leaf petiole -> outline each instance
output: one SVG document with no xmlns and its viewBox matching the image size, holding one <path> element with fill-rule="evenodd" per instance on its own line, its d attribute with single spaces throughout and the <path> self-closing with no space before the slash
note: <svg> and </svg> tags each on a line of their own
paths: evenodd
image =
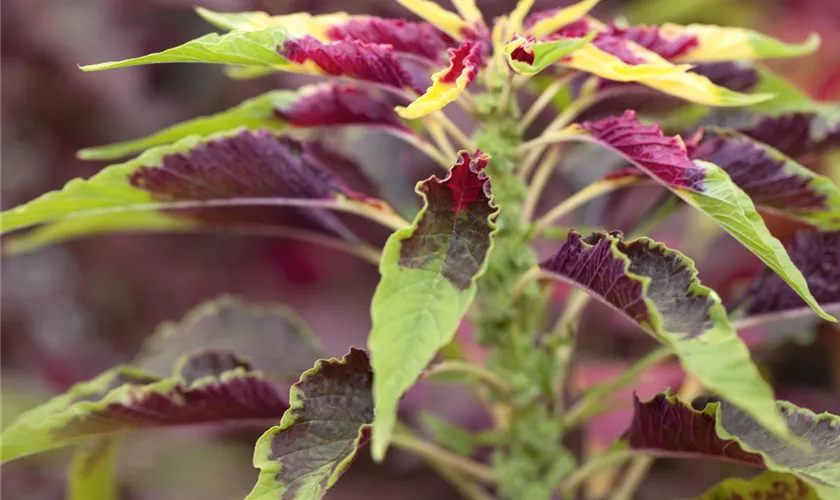
<svg viewBox="0 0 840 500">
<path fill-rule="evenodd" d="M 495 473 L 490 467 L 454 453 L 425 440 L 416 437 L 402 426 L 398 426 L 391 436 L 391 445 L 414 453 L 427 460 L 436 462 L 441 465 L 448 466 L 487 484 L 495 484 L 497 480 Z"/>
</svg>

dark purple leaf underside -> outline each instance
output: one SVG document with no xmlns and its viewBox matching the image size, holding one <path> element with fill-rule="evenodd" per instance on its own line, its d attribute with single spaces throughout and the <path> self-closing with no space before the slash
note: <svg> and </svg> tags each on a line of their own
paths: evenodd
<svg viewBox="0 0 840 500">
<path fill-rule="evenodd" d="M 165 202 L 221 200 L 236 198 L 277 198 L 332 199 L 338 194 L 356 196 L 346 189 L 341 181 L 328 170 L 314 153 L 310 144 L 287 138 L 277 138 L 266 131 L 247 132 L 207 142 L 185 153 L 170 155 L 164 158 L 159 166 L 146 166 L 138 168 L 129 178 L 133 186 L 151 192 L 158 201 Z M 170 215 L 189 218 L 207 224 L 280 224 L 290 226 L 300 226 L 300 218 L 326 232 L 337 235 L 346 234 L 346 229 L 335 215 L 322 210 L 258 206 L 227 206 L 170 210 Z"/>
<path fill-rule="evenodd" d="M 312 62 L 325 73 L 332 76 L 347 76 L 400 89 L 409 88 L 421 93 L 422 91 L 396 57 L 393 47 L 387 44 L 369 43 L 357 40 L 347 40 L 324 43 L 310 35 L 287 40 L 278 50 L 282 56 L 297 64 Z"/>
<path fill-rule="evenodd" d="M 567 241 L 554 256 L 541 264 L 542 269 L 554 274 L 563 279 L 583 287 L 609 305 L 629 316 L 632 320 L 646 328 L 651 328 L 654 320 L 644 298 L 653 302 L 663 321 L 662 326 L 668 332 L 677 332 L 692 336 L 701 334 L 708 319 L 708 311 L 712 304 L 706 296 L 696 295 L 689 291 L 694 279 L 692 271 L 677 253 L 665 251 L 664 247 L 644 239 L 627 242 L 620 240 L 618 234 L 595 233 L 586 238 L 575 232 L 570 232 Z M 640 277 L 646 277 L 650 279 L 646 295 Z"/>
<path fill-rule="evenodd" d="M 824 116 L 817 113 L 793 113 L 784 115 L 762 117 L 753 125 L 739 130 L 744 134 L 756 140 L 769 145 L 788 156 L 797 158 L 810 154 L 818 153 L 826 149 L 840 144 L 840 119 L 827 120 Z"/>
<path fill-rule="evenodd" d="M 433 265 L 440 267 L 440 273 L 459 289 L 466 290 L 481 267 L 489 249 L 493 225 L 491 219 L 497 212 L 497 208 L 491 201 L 490 184 L 484 171 L 490 157 L 479 151 L 471 157 L 469 153 L 461 151 L 458 161 L 444 181 L 433 177 L 420 184 L 419 191 L 426 199 L 427 206 L 412 236 L 401 241 L 399 266 L 426 269 Z"/>
<path fill-rule="evenodd" d="M 685 144 L 679 136 L 666 137 L 658 125 L 645 126 L 638 122 L 634 111 L 627 110 L 621 117 L 608 118 L 595 122 L 583 122 L 582 127 L 591 133 L 594 139 L 616 150 L 636 165 L 668 186 L 702 192 L 704 191 L 705 170 L 695 165 L 688 156 Z"/>
<path fill-rule="evenodd" d="M 763 467 L 764 463 L 760 455 L 744 451 L 736 442 L 719 438 L 715 429 L 715 416 L 713 411 L 696 411 L 664 394 L 660 394 L 645 403 L 634 396 L 634 415 L 632 423 L 622 438 L 633 450 L 650 450 L 656 452 L 677 455 L 691 455 L 722 459 L 755 466 Z"/>
<path fill-rule="evenodd" d="M 810 186 L 812 178 L 785 169 L 786 159 L 775 157 L 767 150 L 755 144 L 749 139 L 719 135 L 711 133 L 691 153 L 692 158 L 711 162 L 726 170 L 733 182 L 746 192 L 757 205 L 763 206 L 785 212 L 814 211 L 825 208 L 827 197 Z"/>
<path fill-rule="evenodd" d="M 299 127 L 312 127 L 336 125 L 378 125 L 408 132 L 411 131 L 400 119 L 394 110 L 394 106 L 383 95 L 375 95 L 373 91 L 352 84 L 346 85 L 325 84 L 314 87 L 308 92 L 304 93 L 288 107 L 275 110 L 276 115 L 281 119 Z"/>
<path fill-rule="evenodd" d="M 57 438 L 68 438 L 152 427 L 173 426 L 280 418 L 288 407 L 288 403 L 277 387 L 260 376 L 252 373 L 247 373 L 247 364 L 227 352 L 208 352 L 189 357 L 180 370 L 178 383 L 168 390 L 154 391 L 145 386 L 135 385 L 125 388 L 125 397 L 99 408 L 95 408 L 71 417 L 62 425 L 51 432 Z M 101 399 L 85 398 L 90 402 L 99 402 Z M 236 368 L 246 368 L 242 370 L 232 371 Z"/>
<path fill-rule="evenodd" d="M 327 32 L 327 37 L 334 41 L 353 40 L 369 43 L 391 45 L 396 52 L 416 55 L 436 62 L 440 59 L 446 49 L 454 44 L 452 38 L 445 34 L 429 23 L 423 22 L 412 22 L 399 19 L 386 19 L 370 17 L 336 23 Z"/>
<path fill-rule="evenodd" d="M 840 231 L 832 232 L 798 232 L 788 250 L 794 264 L 800 269 L 805 277 L 809 287 L 817 301 L 823 304 L 840 303 Z M 807 307 L 803 300 L 776 274 L 768 270 L 763 273 L 753 284 L 747 294 L 750 302 L 745 311 L 746 315 L 764 314 L 798 308 Z"/>
</svg>

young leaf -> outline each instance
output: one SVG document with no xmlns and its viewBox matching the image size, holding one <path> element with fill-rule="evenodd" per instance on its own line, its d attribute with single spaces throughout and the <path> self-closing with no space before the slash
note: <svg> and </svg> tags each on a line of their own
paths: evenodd
<svg viewBox="0 0 840 500">
<path fill-rule="evenodd" d="M 798 232 L 788 250 L 794 263 L 803 273 L 816 299 L 821 303 L 836 309 L 840 306 L 840 231 L 830 232 L 812 232 Z M 765 271 L 753 284 L 747 294 L 749 302 L 745 310 L 746 316 L 768 315 L 807 307 L 799 296 L 794 293 L 775 273 Z"/>
<path fill-rule="evenodd" d="M 823 499 L 836 498 L 840 493 L 840 440 L 838 436 L 840 417 L 826 413 L 817 414 L 787 402 L 777 402 L 778 407 L 794 435 L 807 443 L 788 443 L 771 434 L 752 418 L 728 402 L 708 404 L 701 412 L 667 393 L 659 395 L 647 402 L 635 401 L 634 420 L 622 439 L 632 450 L 664 456 L 694 456 L 731 461 L 779 472 L 791 473 L 809 483 Z"/>
<path fill-rule="evenodd" d="M 567 241 L 553 257 L 543 262 L 541 267 L 547 276 L 577 285 L 602 302 L 620 312 L 661 342 L 673 348 L 685 371 L 692 374 L 705 386 L 735 402 L 774 434 L 785 437 L 791 435 L 775 406 L 771 388 L 763 379 L 750 357 L 749 351 L 727 319 L 727 314 L 715 292 L 700 283 L 693 262 L 681 254 L 649 239 L 643 238 L 625 242 L 618 234 L 596 233 L 586 238 L 572 231 Z"/>
<path fill-rule="evenodd" d="M 204 303 L 189 311 L 181 321 L 162 324 L 153 336 L 147 340 L 135 359 L 134 365 L 158 376 L 166 377 L 180 358 L 185 355 L 194 355 L 208 350 L 233 353 L 270 379 L 279 382 L 294 380 L 324 353 L 306 324 L 290 309 L 277 305 L 252 305 L 234 297 L 223 296 Z"/>
<path fill-rule="evenodd" d="M 258 482 L 246 499 L 316 500 L 322 498 L 328 488 L 332 486 L 354 459 L 357 451 L 368 439 L 369 425 L 373 419 L 374 410 L 371 392 L 373 376 L 366 353 L 361 350 L 352 348 L 343 359 L 320 360 L 303 375 L 290 391 L 290 407 L 283 416 L 280 425 L 270 428 L 257 442 L 254 457 L 254 466 L 260 470 Z"/>
<path fill-rule="evenodd" d="M 483 171 L 490 157 L 478 151 L 472 157 L 464 151 L 443 181 L 434 177 L 418 184 L 416 191 L 424 200 L 424 206 L 411 226 L 393 233 L 385 245 L 380 266 L 381 279 L 372 301 L 372 328 L 368 340 L 375 377 L 373 390 L 376 413 L 373 429 L 373 455 L 376 460 L 383 460 L 396 419 L 397 407 L 402 396 L 417 379 L 438 350 L 450 341 L 476 293 L 476 281 L 484 272 L 496 228 L 494 221 L 498 212 L 490 193 L 490 184 Z"/>
<path fill-rule="evenodd" d="M 723 481 L 694 500 L 733 500 L 744 499 L 767 500 L 820 500 L 816 493 L 808 484 L 791 474 L 768 471 L 748 480 L 742 479 L 730 479 Z"/>
<path fill-rule="evenodd" d="M 569 140 L 580 139 L 592 141 L 613 149 L 635 166 L 668 188 L 688 204 L 710 217 L 778 274 L 822 317 L 831 321 L 836 320 L 824 311 L 813 297 L 801 272 L 794 266 L 782 245 L 768 230 L 749 197 L 736 185 L 722 169 L 712 163 L 690 160 L 681 136 L 666 137 L 657 125 L 643 126 L 636 120 L 634 112 L 628 111 L 622 116 L 570 126 L 566 131 L 571 133 L 564 137 Z"/>
<path fill-rule="evenodd" d="M 323 233 L 353 237 L 335 215 L 320 209 L 327 208 L 367 214 L 376 219 L 390 212 L 381 202 L 370 200 L 349 190 L 323 163 L 310 144 L 286 138 L 276 138 L 266 131 L 236 131 L 206 138 L 192 136 L 171 145 L 150 149 L 132 161 L 107 167 L 89 180 L 72 180 L 61 190 L 48 193 L 28 203 L 0 214 L 0 228 L 4 233 L 40 224 L 48 224 L 50 239 L 36 233 L 24 236 L 38 238 L 39 243 L 53 243 L 64 238 L 98 232 L 137 229 L 154 230 L 190 230 L 197 227 L 288 226 L 306 222 Z"/>
<path fill-rule="evenodd" d="M 405 119 L 416 119 L 442 109 L 458 97 L 474 79 L 483 63 L 483 53 L 485 49 L 480 41 L 468 40 L 458 47 L 448 50 L 450 60 L 448 67 L 432 75 L 432 85 L 419 97 L 406 107 L 397 107 L 397 113 Z"/>
<path fill-rule="evenodd" d="M 68 471 L 67 500 L 115 500 L 119 498 L 117 474 L 117 453 L 119 446 L 119 439 L 109 436 L 94 438 L 87 442 L 79 445 L 74 452 Z"/>
<path fill-rule="evenodd" d="M 127 431 L 147 428 L 279 418 L 289 406 L 277 387 L 260 375 L 251 371 L 246 363 L 227 352 L 206 351 L 200 354 L 184 358 L 170 378 L 162 379 L 128 366 L 114 368 L 89 381 L 75 385 L 67 392 L 21 415 L 5 429 L 0 442 L 0 458 L 4 462 L 37 453 Z"/>
<path fill-rule="evenodd" d="M 840 228 L 840 189 L 828 178 L 813 172 L 771 147 L 734 132 L 712 129 L 698 146 L 691 151 L 691 158 L 708 161 L 724 169 L 733 182 L 744 191 L 759 208 L 802 221 L 827 230 Z"/>
<path fill-rule="evenodd" d="M 596 33 L 591 33 L 585 37 L 579 38 L 571 38 L 538 42 L 533 38 L 516 37 L 505 46 L 505 55 L 510 66 L 518 73 L 530 76 L 534 75 L 552 65 L 572 52 L 591 42 Z"/>
<path fill-rule="evenodd" d="M 285 69 L 291 66 L 288 60 L 278 53 L 277 48 L 290 38 L 289 32 L 284 27 L 269 27 L 256 31 L 236 31 L 221 35 L 212 33 L 190 41 L 180 46 L 157 53 L 121 61 L 114 61 L 82 66 L 83 71 L 95 71 L 149 64 L 164 63 L 212 63 Z"/>
</svg>

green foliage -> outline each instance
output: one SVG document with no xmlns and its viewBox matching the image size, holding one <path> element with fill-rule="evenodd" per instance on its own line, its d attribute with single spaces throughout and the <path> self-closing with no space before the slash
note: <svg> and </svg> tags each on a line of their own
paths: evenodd
<svg viewBox="0 0 840 500">
<path fill-rule="evenodd" d="M 765 472 L 749 480 L 739 479 L 730 479 L 723 481 L 693 500 L 737 500 L 742 498 L 756 500 L 820 500 L 814 490 L 794 475 L 776 472 Z"/>
<path fill-rule="evenodd" d="M 289 65 L 288 61 L 277 52 L 276 48 L 289 38 L 287 30 L 281 27 L 268 27 L 262 30 L 250 31 L 234 31 L 224 34 L 211 33 L 174 48 L 140 57 L 81 66 L 82 71 L 96 71 L 150 64 L 165 63 L 211 63 L 266 68 L 275 68 Z"/>
<path fill-rule="evenodd" d="M 119 496 L 117 474 L 117 457 L 120 440 L 112 437 L 98 437 L 78 446 L 73 455 L 68 472 L 68 485 L 67 500 L 117 500 Z"/>
</svg>

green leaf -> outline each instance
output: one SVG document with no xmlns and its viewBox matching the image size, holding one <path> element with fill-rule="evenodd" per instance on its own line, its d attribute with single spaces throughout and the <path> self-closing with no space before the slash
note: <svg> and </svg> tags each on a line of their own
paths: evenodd
<svg viewBox="0 0 840 500">
<path fill-rule="evenodd" d="M 434 440 L 442 446 L 464 456 L 468 456 L 473 453 L 475 444 L 471 433 L 459 426 L 430 412 L 421 412 L 420 419 L 423 425 L 434 436 Z"/>
<path fill-rule="evenodd" d="M 769 471 L 748 480 L 742 479 L 727 479 L 693 500 L 737 500 L 741 499 L 764 500 L 820 500 L 812 488 L 794 475 Z"/>
<path fill-rule="evenodd" d="M 700 283 L 694 263 L 683 255 L 647 238 L 623 241 L 619 235 L 600 232 L 585 238 L 573 232 L 554 256 L 541 264 L 546 276 L 578 285 L 599 300 L 625 315 L 652 336 L 673 349 L 685 371 L 693 375 L 705 386 L 738 405 L 774 434 L 788 438 L 792 435 L 781 415 L 776 409 L 772 389 L 762 378 L 751 358 L 749 351 L 727 318 L 727 313 L 716 293 Z"/>
<path fill-rule="evenodd" d="M 759 79 L 753 91 L 759 93 L 767 93 L 776 95 L 773 99 L 753 105 L 748 108 L 752 112 L 765 115 L 777 115 L 800 112 L 814 112 L 817 107 L 816 103 L 804 92 L 787 80 L 765 67 L 758 65 L 757 70 Z"/>
<path fill-rule="evenodd" d="M 299 96 L 296 91 L 281 90 L 269 92 L 260 96 L 247 100 L 232 108 L 212 115 L 197 118 L 176 124 L 147 137 L 119 143 L 83 149 L 76 155 L 83 160 L 113 160 L 143 151 L 150 148 L 173 143 L 194 135 L 204 137 L 242 127 L 254 131 L 263 128 L 275 131 L 283 131 L 288 125 L 275 117 L 275 110 L 290 104 Z"/>
<path fill-rule="evenodd" d="M 260 470 L 258 481 L 247 500 L 320 500 L 354 459 L 357 451 L 368 439 L 369 425 L 373 419 L 372 381 L 373 377 L 366 352 L 352 348 L 343 359 L 320 360 L 309 370 L 304 373 L 290 391 L 290 407 L 283 416 L 280 425 L 270 428 L 257 442 L 254 457 L 254 466 Z"/>
<path fill-rule="evenodd" d="M 319 233 L 333 237 L 356 239 L 337 217 L 323 208 L 365 214 L 391 226 L 402 219 L 393 216 L 385 204 L 351 191 L 329 169 L 326 163 L 336 160 L 313 154 L 312 144 L 283 137 L 278 138 L 263 130 L 252 132 L 238 129 L 207 137 L 191 136 L 170 145 L 153 148 L 127 162 L 107 167 L 88 180 L 73 179 L 60 190 L 47 193 L 25 204 L 0 214 L 0 230 L 4 233 L 38 225 L 44 226 L 12 241 L 11 250 L 20 251 L 78 236 L 104 232 L 135 230 L 186 231 L 207 230 L 261 233 L 266 230 L 273 234 L 301 237 Z"/>
<path fill-rule="evenodd" d="M 117 474 L 117 454 L 119 446 L 119 439 L 111 437 L 98 437 L 78 446 L 74 452 L 68 471 L 68 483 L 67 500 L 115 500 L 119 498 Z"/>
<path fill-rule="evenodd" d="M 752 201 L 746 193 L 735 185 L 725 171 L 713 164 L 699 160 L 694 162 L 706 169 L 705 189 L 703 193 L 679 189 L 673 191 L 690 205 L 698 209 L 713 219 L 726 231 L 758 257 L 771 269 L 787 282 L 820 317 L 829 321 L 837 321 L 833 316 L 824 311 L 814 298 L 801 271 L 794 265 L 780 241 L 771 234 L 758 213 Z"/>
<path fill-rule="evenodd" d="M 815 300 L 802 274 L 794 265 L 782 245 L 768 230 L 749 196 L 733 182 L 724 170 L 714 164 L 689 158 L 687 149 L 681 137 L 665 137 L 657 125 L 645 126 L 638 122 L 633 111 L 626 111 L 624 115 L 568 127 L 559 137 L 568 140 L 589 140 L 610 148 L 622 156 L 643 172 L 665 186 L 687 203 L 712 219 L 780 276 L 823 318 L 830 321 L 836 321 L 834 317 L 825 312 Z"/>
<path fill-rule="evenodd" d="M 160 52 L 120 61 L 113 61 L 83 66 L 82 71 L 94 71 L 160 63 L 211 63 L 272 68 L 288 66 L 289 62 L 277 52 L 277 48 L 290 38 L 286 28 L 274 26 L 255 31 L 233 31 L 222 35 L 215 33 L 208 34 L 179 46 Z"/>
<path fill-rule="evenodd" d="M 251 371 L 248 364 L 227 352 L 205 351 L 199 354 L 183 358 L 175 368 L 172 376 L 162 379 L 134 367 L 122 366 L 107 371 L 92 380 L 75 385 L 65 393 L 21 415 L 5 429 L 0 440 L 0 459 L 4 462 L 52 449 L 86 442 L 92 438 L 112 436 L 122 432 L 141 429 L 279 418 L 288 407 L 278 388 L 258 373 Z"/>
<path fill-rule="evenodd" d="M 759 422 L 736 407 L 733 401 L 726 400 L 707 404 L 701 412 L 667 392 L 645 402 L 636 399 L 633 421 L 621 441 L 632 450 L 653 455 L 683 457 L 692 456 L 729 461 L 793 474 L 810 484 L 823 500 L 840 498 L 840 417 L 827 413 L 817 414 L 784 401 L 776 403 L 797 442 L 783 441 L 763 427 Z"/>
<path fill-rule="evenodd" d="M 488 155 L 478 153 L 473 156 L 461 151 L 459 160 L 444 180 L 433 177 L 419 184 L 416 190 L 424 200 L 424 206 L 411 226 L 393 233 L 386 243 L 380 265 L 381 279 L 372 301 L 372 328 L 368 341 L 376 377 L 373 390 L 376 413 L 373 429 L 373 455 L 375 460 L 383 460 L 395 424 L 399 400 L 415 382 L 439 349 L 449 343 L 475 296 L 477 280 L 485 270 L 496 228 L 493 222 L 498 212 L 489 192 L 489 184 L 483 171 L 489 160 Z"/>
<path fill-rule="evenodd" d="M 598 33 L 593 31 L 582 38 L 571 38 L 549 41 L 532 41 L 522 37 L 517 37 L 505 46 L 505 55 L 508 62 L 517 73 L 532 76 L 552 65 L 565 56 L 591 42 Z"/>
<path fill-rule="evenodd" d="M 306 324 L 289 307 L 273 304 L 251 304 L 232 296 L 223 296 L 205 302 L 191 310 L 180 321 L 164 323 L 157 330 L 143 345 L 133 364 L 155 375 L 164 377 L 171 373 L 173 367 L 184 355 L 195 355 L 208 350 L 232 353 L 268 378 L 277 382 L 296 381 L 301 373 L 311 367 L 315 360 L 323 356 L 323 350 Z"/>
</svg>

